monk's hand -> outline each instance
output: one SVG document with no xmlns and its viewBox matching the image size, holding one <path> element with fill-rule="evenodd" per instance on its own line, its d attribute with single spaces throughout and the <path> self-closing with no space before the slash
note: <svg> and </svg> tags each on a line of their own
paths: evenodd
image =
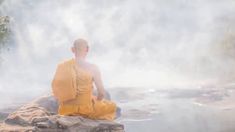
<svg viewBox="0 0 235 132">
<path fill-rule="evenodd" d="M 99 91 L 98 93 L 97 100 L 101 101 L 104 97 L 105 93 L 104 95 L 104 91 Z"/>
</svg>

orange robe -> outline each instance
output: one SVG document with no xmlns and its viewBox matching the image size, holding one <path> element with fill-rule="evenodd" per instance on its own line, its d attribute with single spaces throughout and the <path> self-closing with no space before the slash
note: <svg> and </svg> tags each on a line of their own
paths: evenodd
<svg viewBox="0 0 235 132">
<path fill-rule="evenodd" d="M 93 85 L 93 81 L 92 76 L 90 72 L 81 68 L 82 67 L 75 68 L 76 64 L 75 59 L 70 59 L 60 63 L 57 67 L 57 69 L 54 78 L 52 82 L 52 90 L 53 94 L 57 99 L 59 103 L 59 107 L 58 112 L 61 115 L 79 115 L 93 119 L 101 119 L 112 120 L 115 118 L 116 108 L 116 104 L 110 101 L 106 100 L 105 99 L 101 101 L 97 100 L 95 96 L 92 95 Z"/>
</svg>

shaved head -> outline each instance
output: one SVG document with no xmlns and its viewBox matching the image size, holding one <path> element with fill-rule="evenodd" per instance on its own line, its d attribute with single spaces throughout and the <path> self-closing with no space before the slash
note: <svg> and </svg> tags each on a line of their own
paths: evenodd
<svg viewBox="0 0 235 132">
<path fill-rule="evenodd" d="M 78 38 L 80 39 L 76 39 L 74 42 L 72 48 L 71 46 L 72 51 L 75 55 L 76 56 L 81 56 L 85 57 L 87 54 L 89 48 L 88 43 L 85 39 Z"/>
<path fill-rule="evenodd" d="M 75 40 L 73 45 L 75 49 L 77 49 L 79 51 L 84 50 L 88 48 L 88 42 L 84 39 L 78 38 L 80 39 L 77 39 Z"/>
<path fill-rule="evenodd" d="M 87 50 L 88 48 L 88 42 L 84 39 L 79 39 L 81 38 L 77 39 L 74 41 L 74 42 L 73 46 L 76 50 L 80 52 L 83 51 Z"/>
</svg>

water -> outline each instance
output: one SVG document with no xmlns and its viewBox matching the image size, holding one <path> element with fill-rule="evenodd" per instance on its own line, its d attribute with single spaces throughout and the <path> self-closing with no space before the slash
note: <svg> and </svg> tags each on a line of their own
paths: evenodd
<svg viewBox="0 0 235 132">
<path fill-rule="evenodd" d="M 177 89 L 173 88 L 171 89 L 159 90 L 144 88 L 129 88 L 125 87 L 114 88 L 110 88 L 111 99 L 116 102 L 119 107 L 120 107 L 122 112 L 122 116 L 115 121 L 124 124 L 126 132 L 154 132 L 158 131 L 163 132 L 186 132 L 235 132 L 235 125 L 234 127 L 235 120 L 235 103 L 234 105 L 235 97 L 235 87 L 230 88 L 216 89 L 211 88 L 203 89 Z M 11 110 L 17 108 L 23 104 L 31 101 L 27 99 L 21 100 L 23 99 L 15 101 L 8 109 L 2 111 L 6 113 L 13 111 Z M 17 102 L 21 102 L 21 104 L 17 104 Z M 7 108 L 6 106 L 2 108 Z"/>
<path fill-rule="evenodd" d="M 196 101 L 196 99 L 201 97 L 207 91 L 201 90 L 183 90 L 175 89 L 164 91 L 156 91 L 154 92 L 150 90 L 139 90 L 133 89 L 127 91 L 126 95 L 120 94 L 116 94 L 116 99 L 123 98 L 117 102 L 122 108 L 123 116 L 118 121 L 124 124 L 127 132 L 157 132 L 155 131 L 164 132 L 200 132 L 235 132 L 235 126 L 233 125 L 235 122 L 235 106 L 222 108 L 224 104 L 220 104 L 220 106 L 210 105 L 214 103 L 214 100 L 210 103 L 206 104 L 202 104 Z M 185 93 L 191 93 L 191 96 L 185 96 Z M 230 101 L 234 101 L 235 99 L 229 99 Z"/>
</svg>

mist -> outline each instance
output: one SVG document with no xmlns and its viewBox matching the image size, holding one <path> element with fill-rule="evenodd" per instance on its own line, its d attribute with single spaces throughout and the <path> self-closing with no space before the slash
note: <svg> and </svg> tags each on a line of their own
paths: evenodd
<svg viewBox="0 0 235 132">
<path fill-rule="evenodd" d="M 90 47 L 90 52 L 87 60 L 97 65 L 101 70 L 104 83 L 107 89 L 116 87 L 120 88 L 131 87 L 156 89 L 178 87 L 196 88 L 201 85 L 209 85 L 231 83 L 234 78 L 235 73 L 234 69 L 235 63 L 232 48 L 224 48 L 224 41 L 234 42 L 233 36 L 234 28 L 233 23 L 235 19 L 234 12 L 235 2 L 232 0 L 221 1 L 215 0 L 197 0 L 193 1 L 183 0 L 150 0 L 140 1 L 128 0 L 98 1 L 92 0 L 88 1 L 76 0 L 63 1 L 61 0 L 42 0 L 38 1 L 24 0 L 4 0 L 0 6 L 0 15 L 5 16 L 10 16 L 10 25 L 12 33 L 11 41 L 9 41 L 10 49 L 1 53 L 2 60 L 0 70 L 0 88 L 1 96 L 6 104 L 17 99 L 25 96 L 34 97 L 51 90 L 50 84 L 55 71 L 56 65 L 61 61 L 73 57 L 70 47 L 76 38 L 84 38 L 88 40 Z M 230 44 L 234 47 L 234 43 Z"/>
</svg>

